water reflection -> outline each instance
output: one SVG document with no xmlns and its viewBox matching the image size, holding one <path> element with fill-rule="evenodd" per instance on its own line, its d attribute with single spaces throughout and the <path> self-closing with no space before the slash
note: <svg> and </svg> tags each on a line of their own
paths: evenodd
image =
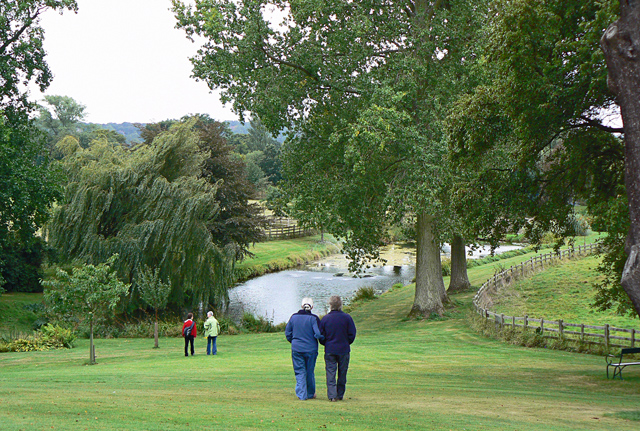
<svg viewBox="0 0 640 431">
<path fill-rule="evenodd" d="M 344 255 L 334 255 L 312 264 L 293 270 L 288 270 L 262 276 L 248 281 L 230 290 L 230 305 L 229 310 L 232 318 L 239 320 L 245 310 L 259 316 L 265 316 L 276 324 L 287 321 L 291 315 L 299 310 L 302 298 L 311 297 L 315 301 L 314 313 L 319 314 L 326 314 L 328 298 L 333 295 L 340 295 L 346 304 L 360 287 L 373 287 L 377 293 L 385 292 L 397 283 L 409 284 L 415 276 L 415 245 L 393 244 L 381 249 L 381 255 L 387 262 L 382 266 L 376 266 L 367 270 L 363 278 L 355 278 L 347 271 L 348 261 Z M 469 258 L 479 258 L 490 254 L 490 247 L 483 247 L 474 251 L 467 248 Z M 497 254 L 522 247 L 519 246 L 502 246 L 495 250 Z M 443 256 L 447 256 L 450 251 L 448 244 L 442 246 Z"/>
<path fill-rule="evenodd" d="M 300 309 L 301 300 L 305 297 L 313 298 L 315 305 L 314 310 L 315 314 L 325 314 L 327 310 L 327 301 L 331 295 L 340 295 L 347 301 L 361 286 L 372 287 L 379 293 L 385 292 L 396 283 L 409 284 L 415 276 L 415 268 L 411 265 L 374 267 L 367 271 L 364 277 L 354 278 L 345 269 L 326 262 L 320 264 L 312 265 L 294 270 L 288 270 L 259 277 L 248 281 L 230 290 L 230 312 L 234 318 L 240 317 L 244 311 L 249 311 L 259 316 L 265 316 L 275 323 L 286 322 L 292 314 Z"/>
</svg>

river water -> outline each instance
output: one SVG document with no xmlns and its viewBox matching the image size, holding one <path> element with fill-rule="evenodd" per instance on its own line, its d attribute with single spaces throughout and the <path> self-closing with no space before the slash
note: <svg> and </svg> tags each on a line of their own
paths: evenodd
<svg viewBox="0 0 640 431">
<path fill-rule="evenodd" d="M 348 261 L 344 255 L 335 255 L 296 269 L 269 274 L 250 280 L 231 289 L 229 293 L 230 297 L 229 314 L 235 319 L 239 319 L 245 311 L 267 318 L 275 324 L 288 321 L 289 317 L 299 310 L 303 298 L 310 297 L 314 300 L 314 313 L 319 314 L 326 314 L 328 298 L 333 295 L 340 295 L 346 303 L 360 287 L 371 287 L 378 293 L 385 292 L 397 283 L 410 284 L 415 276 L 415 248 L 398 245 L 392 245 L 382 250 L 382 256 L 386 259 L 386 263 L 371 267 L 360 277 L 355 277 L 347 271 Z M 478 258 L 490 253 L 488 249 L 475 251 L 470 258 Z M 499 253 L 520 247 L 516 246 L 504 246 L 495 251 Z M 449 250 L 446 244 L 443 248 L 443 257 Z"/>
</svg>

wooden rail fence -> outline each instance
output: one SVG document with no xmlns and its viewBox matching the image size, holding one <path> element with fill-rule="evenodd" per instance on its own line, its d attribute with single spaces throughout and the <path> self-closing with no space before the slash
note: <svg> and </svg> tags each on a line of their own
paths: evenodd
<svg viewBox="0 0 640 431">
<path fill-rule="evenodd" d="M 597 244 L 589 244 L 559 251 L 535 256 L 531 259 L 497 273 L 482 285 L 473 299 L 473 303 L 476 310 L 483 318 L 495 321 L 496 326 L 502 328 L 506 326 L 526 330 L 534 330 L 545 338 L 560 339 L 570 339 L 590 344 L 604 344 L 606 348 L 613 347 L 635 347 L 637 330 L 631 329 L 614 327 L 608 324 L 598 326 L 565 322 L 561 320 L 550 320 L 530 318 L 529 316 L 519 317 L 493 312 L 489 308 L 493 306 L 492 295 L 496 294 L 499 288 L 505 288 L 517 280 L 547 268 L 552 264 L 564 259 L 585 256 L 594 252 L 597 248 Z"/>
<path fill-rule="evenodd" d="M 269 226 L 264 232 L 266 241 L 289 238 L 308 236 L 315 234 L 315 230 L 298 226 L 296 221 L 292 219 L 282 218 L 275 218 L 270 221 Z"/>
</svg>

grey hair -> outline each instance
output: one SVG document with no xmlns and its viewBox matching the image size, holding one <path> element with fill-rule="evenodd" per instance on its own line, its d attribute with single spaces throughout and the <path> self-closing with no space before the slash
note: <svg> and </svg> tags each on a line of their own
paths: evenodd
<svg viewBox="0 0 640 431">
<path fill-rule="evenodd" d="M 342 300 L 340 296 L 334 295 L 336 296 L 331 296 L 329 300 L 329 306 L 331 311 L 341 310 L 343 305 Z"/>
<path fill-rule="evenodd" d="M 207 315 L 208 317 L 212 317 L 213 316 L 213 312 L 212 311 L 208 311 Z"/>
</svg>

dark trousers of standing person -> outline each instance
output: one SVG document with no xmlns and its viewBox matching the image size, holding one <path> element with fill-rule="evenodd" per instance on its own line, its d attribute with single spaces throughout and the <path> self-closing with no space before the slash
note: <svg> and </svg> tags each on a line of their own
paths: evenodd
<svg viewBox="0 0 640 431">
<path fill-rule="evenodd" d="M 190 350 L 192 357 L 194 354 L 194 336 L 192 335 L 188 335 L 190 336 L 185 336 L 185 356 L 189 356 L 188 353 L 188 349 L 190 343 Z"/>
<path fill-rule="evenodd" d="M 327 393 L 329 400 L 342 400 L 346 389 L 347 375 L 350 357 L 350 353 L 342 354 L 331 354 L 325 353 L 324 359 L 325 359 Z M 337 382 L 336 379 L 336 373 L 337 375 Z"/>
</svg>

